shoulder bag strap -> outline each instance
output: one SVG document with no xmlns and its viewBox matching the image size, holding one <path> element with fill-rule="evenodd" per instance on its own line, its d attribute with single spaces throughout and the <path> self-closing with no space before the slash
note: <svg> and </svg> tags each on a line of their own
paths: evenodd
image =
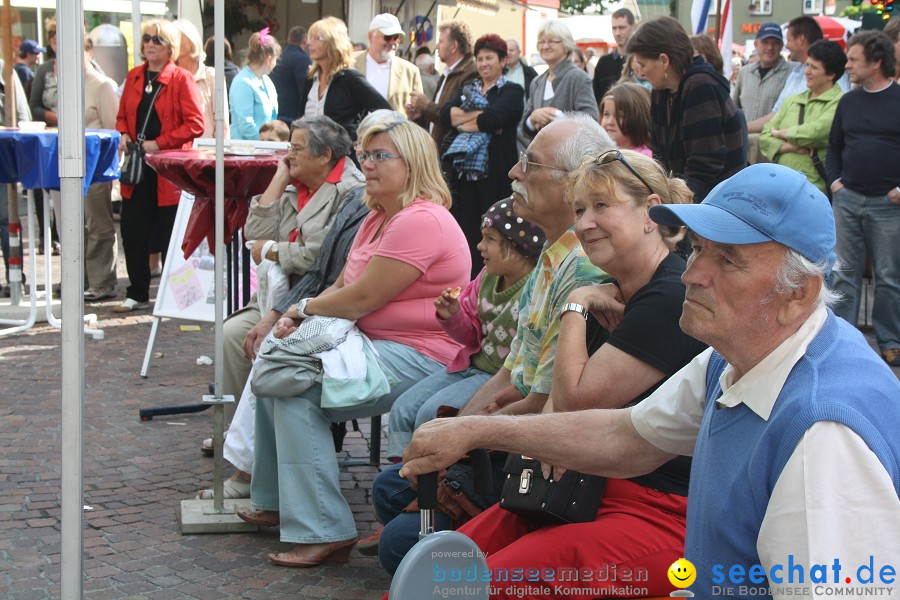
<svg viewBox="0 0 900 600">
<path fill-rule="evenodd" d="M 151 103 L 146 115 L 141 129 L 136 138 L 139 144 L 145 141 L 144 135 L 149 121 L 149 117 L 156 99 L 163 86 L 161 82 L 154 92 L 151 99 Z"/>
</svg>

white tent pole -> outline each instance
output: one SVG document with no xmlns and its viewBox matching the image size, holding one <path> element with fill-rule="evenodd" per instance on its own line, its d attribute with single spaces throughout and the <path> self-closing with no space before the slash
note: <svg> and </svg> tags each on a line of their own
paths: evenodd
<svg viewBox="0 0 900 600">
<path fill-rule="evenodd" d="M 84 339 L 83 323 L 84 307 L 82 293 L 84 273 L 83 256 L 83 182 L 85 174 L 84 95 L 84 50 L 83 9 L 81 0 L 57 0 L 58 24 L 69 24 L 57 28 L 59 90 L 65 90 L 66 101 L 59 104 L 59 171 L 61 186 L 62 288 L 67 290 L 62 303 L 62 426 L 61 597 L 65 600 L 74 600 L 82 598 L 83 578 L 83 467 Z"/>
<path fill-rule="evenodd" d="M 225 265 L 224 230 L 224 124 L 225 120 L 224 105 L 225 90 L 224 65 L 224 0 L 214 0 L 214 35 L 215 103 L 214 110 L 216 145 L 215 172 L 215 331 L 214 384 L 214 401 L 223 401 L 224 358 L 223 307 L 224 294 L 223 287 L 223 269 Z M 218 403 L 214 408 L 214 448 L 215 454 L 214 475 L 214 511 L 221 513 L 224 509 L 224 499 L 222 475 L 223 461 L 222 433 L 224 416 L 224 406 Z"/>
<path fill-rule="evenodd" d="M 132 44 L 133 48 L 133 62 L 134 66 L 138 66 L 142 64 L 142 60 L 140 55 L 141 41 L 141 37 L 142 33 L 141 28 L 141 15 L 140 0 L 132 0 L 132 34 L 133 40 Z"/>
</svg>

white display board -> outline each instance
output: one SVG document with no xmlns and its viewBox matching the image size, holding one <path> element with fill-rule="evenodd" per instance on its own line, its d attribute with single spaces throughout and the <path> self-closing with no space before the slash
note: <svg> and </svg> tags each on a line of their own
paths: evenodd
<svg viewBox="0 0 900 600">
<path fill-rule="evenodd" d="M 182 192 L 153 312 L 154 317 L 165 317 L 213 323 L 215 319 L 214 301 L 215 303 L 214 274 L 215 260 L 205 238 L 186 260 L 181 248 L 194 201 L 193 195 Z M 224 289 L 224 297 L 228 298 L 228 290 Z M 228 304 L 223 299 L 223 306 Z"/>
<path fill-rule="evenodd" d="M 214 323 L 214 258 L 205 239 L 187 260 L 181 248 L 194 201 L 193 195 L 182 192 L 153 312 L 153 316 Z M 238 141 L 226 141 L 226 147 L 240 145 L 239 149 L 234 146 L 233 151 L 248 149 L 288 149 L 289 143 L 242 140 Z M 193 148 L 215 147 L 215 138 L 200 138 L 193 141 Z M 227 306 L 228 291 L 226 279 L 225 300 L 223 305 Z M 240 252 L 235 259 L 240 260 Z"/>
</svg>

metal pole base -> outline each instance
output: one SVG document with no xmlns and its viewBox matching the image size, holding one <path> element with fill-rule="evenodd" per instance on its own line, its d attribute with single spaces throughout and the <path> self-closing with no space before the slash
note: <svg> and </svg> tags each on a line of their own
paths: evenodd
<svg viewBox="0 0 900 600">
<path fill-rule="evenodd" d="M 250 508 L 250 499 L 225 499 L 222 512 L 214 510 L 214 500 L 189 499 L 191 500 L 182 500 L 178 511 L 178 518 L 182 534 L 232 533 L 241 532 L 253 532 L 258 531 L 258 527 L 242 520 L 234 513 L 235 508 Z"/>
</svg>

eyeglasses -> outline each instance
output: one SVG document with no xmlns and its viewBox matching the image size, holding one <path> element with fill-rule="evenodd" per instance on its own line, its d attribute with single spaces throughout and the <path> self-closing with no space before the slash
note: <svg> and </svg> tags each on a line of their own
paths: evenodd
<svg viewBox="0 0 900 600">
<path fill-rule="evenodd" d="M 148 34 L 144 34 L 142 38 L 143 43 L 149 43 L 151 42 L 156 45 L 164 45 L 164 41 L 157 35 L 152 36 Z"/>
<path fill-rule="evenodd" d="M 360 165 L 362 165 L 370 159 L 377 165 L 388 159 L 402 159 L 402 156 L 381 152 L 369 152 L 358 152 L 357 155 Z"/>
<path fill-rule="evenodd" d="M 562 40 L 558 39 L 544 39 L 537 42 L 537 46 L 546 45 L 557 45 L 562 44 Z"/>
<path fill-rule="evenodd" d="M 604 165 L 609 164 L 615 161 L 619 161 L 646 187 L 650 194 L 654 194 L 655 193 L 649 184 L 627 160 L 619 150 L 609 150 L 599 155 L 596 159 L 596 163 L 599 165 Z"/>
<path fill-rule="evenodd" d="M 297 144 L 291 144 L 289 150 L 288 149 L 288 154 L 297 154 L 308 148 L 308 146 L 301 145 Z"/>
<path fill-rule="evenodd" d="M 528 155 L 524 152 L 520 152 L 519 160 L 519 164 L 521 169 L 523 173 L 527 173 L 529 164 L 530 165 L 566 172 L 569 170 L 559 167 L 547 165 L 532 161 L 528 160 Z"/>
<path fill-rule="evenodd" d="M 392 42 L 400 40 L 402 36 L 401 34 L 387 35 L 383 34 L 383 38 L 385 42 Z"/>
<path fill-rule="evenodd" d="M 56 30 L 51 30 L 47 32 L 47 36 L 49 40 L 50 39 L 55 38 L 57 34 Z"/>
</svg>

